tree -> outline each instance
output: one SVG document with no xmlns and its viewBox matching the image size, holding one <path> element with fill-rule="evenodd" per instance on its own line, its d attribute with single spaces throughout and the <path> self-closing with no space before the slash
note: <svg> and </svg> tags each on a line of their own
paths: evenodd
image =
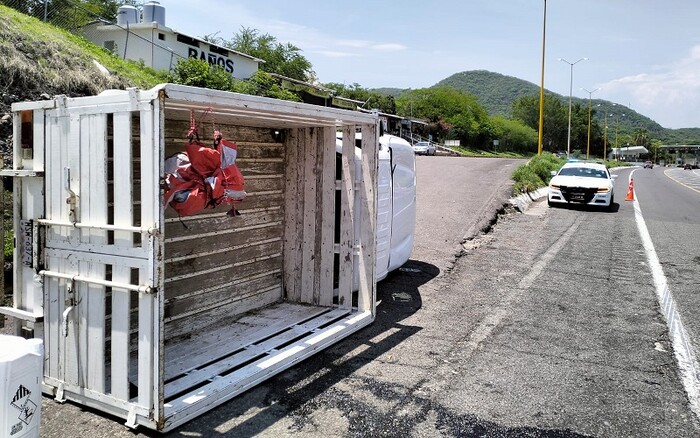
<svg viewBox="0 0 700 438">
<path fill-rule="evenodd" d="M 316 79 L 311 63 L 300 53 L 301 49 L 289 43 L 285 44 L 279 43 L 276 38 L 268 34 L 261 34 L 255 29 L 243 27 L 239 33 L 235 34 L 230 41 L 213 35 L 204 36 L 205 40 L 263 60 L 260 66 L 260 70 L 270 73 L 278 74 L 286 77 L 305 82 L 311 82 Z"/>
<path fill-rule="evenodd" d="M 633 141 L 635 145 L 649 147 L 651 143 L 651 139 L 647 130 L 643 128 L 639 128 L 634 132 L 633 137 Z"/>
<path fill-rule="evenodd" d="M 543 149 L 549 151 L 554 152 L 566 149 L 567 142 L 568 120 L 568 107 L 564 106 L 559 98 L 553 95 L 545 94 L 544 100 L 543 131 Z M 539 129 L 539 96 L 527 95 L 516 99 L 512 106 L 511 115 L 513 119 L 518 120 L 535 130 Z"/>
<path fill-rule="evenodd" d="M 491 118 L 491 124 L 495 129 L 494 138 L 499 140 L 499 144 L 496 150 L 503 151 L 512 151 L 522 153 L 533 153 L 537 151 L 538 132 L 534 129 L 525 125 L 521 122 L 516 120 L 508 119 L 502 116 L 496 116 Z"/>
<path fill-rule="evenodd" d="M 382 112 L 392 114 L 396 114 L 396 104 L 394 98 L 391 96 L 387 96 L 372 92 L 362 87 L 358 84 L 354 83 L 350 86 L 345 86 L 344 84 L 332 83 L 323 84 L 324 87 L 335 91 L 336 95 L 342 97 L 359 101 L 364 102 L 363 108 L 370 109 L 377 109 Z"/>
<path fill-rule="evenodd" d="M 477 101 L 475 97 L 453 88 L 446 87 L 444 88 L 432 88 L 412 90 L 406 93 L 396 100 L 397 113 L 407 117 L 424 119 L 429 122 L 429 133 L 438 138 L 459 139 L 462 144 L 485 149 L 494 138 L 494 130 L 486 111 Z M 446 128 L 446 132 L 437 131 Z"/>
<path fill-rule="evenodd" d="M 221 67 L 216 65 L 210 65 L 207 61 L 195 58 L 190 58 L 179 61 L 170 80 L 175 83 L 193 86 L 236 92 L 246 94 L 296 101 L 301 100 L 295 94 L 282 88 L 272 76 L 259 70 L 247 80 L 239 80 L 235 79 Z"/>
<path fill-rule="evenodd" d="M 23 13 L 39 19 L 43 21 L 46 17 L 46 21 L 63 28 L 74 29 L 94 20 L 99 17 L 105 19 L 113 21 L 116 19 L 118 9 L 121 3 L 117 0 L 27 0 L 18 2 L 14 1 L 2 0 L 0 4 L 5 4 L 14 8 Z"/>
</svg>

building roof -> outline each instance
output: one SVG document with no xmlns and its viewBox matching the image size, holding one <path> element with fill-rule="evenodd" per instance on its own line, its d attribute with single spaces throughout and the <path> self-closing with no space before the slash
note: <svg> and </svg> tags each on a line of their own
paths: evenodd
<svg viewBox="0 0 700 438">
<path fill-rule="evenodd" d="M 204 40 L 204 39 L 187 35 L 171 28 L 160 24 L 156 22 L 140 23 L 132 23 L 126 28 L 115 23 L 100 19 L 91 22 L 82 27 L 101 25 L 100 30 L 117 30 L 124 31 L 142 28 L 151 28 L 176 35 L 180 35 L 193 41 L 206 44 L 221 51 L 228 51 L 238 56 L 246 58 L 259 63 L 265 63 L 265 61 L 255 57 L 209 41 Z M 170 48 L 159 44 L 155 41 L 152 41 L 153 44 L 165 50 L 172 51 Z"/>
<path fill-rule="evenodd" d="M 616 155 L 623 154 L 646 154 L 650 152 L 646 147 L 642 146 L 625 146 L 627 147 L 613 148 L 611 149 L 612 153 Z"/>
</svg>

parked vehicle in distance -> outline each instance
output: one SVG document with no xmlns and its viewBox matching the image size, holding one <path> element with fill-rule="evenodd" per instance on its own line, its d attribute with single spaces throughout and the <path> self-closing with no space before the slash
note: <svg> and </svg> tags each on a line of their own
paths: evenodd
<svg viewBox="0 0 700 438">
<path fill-rule="evenodd" d="M 416 155 L 435 155 L 436 151 L 436 145 L 428 141 L 420 141 L 415 143 L 412 147 Z"/>
<path fill-rule="evenodd" d="M 683 167 L 684 170 L 692 170 L 694 166 L 689 163 L 685 163 Z"/>
<path fill-rule="evenodd" d="M 653 169 L 654 165 L 653 162 L 648 160 L 644 164 L 644 168 L 646 168 Z"/>
<path fill-rule="evenodd" d="M 613 207 L 614 197 L 614 179 L 618 176 L 610 174 L 606 166 L 598 163 L 582 162 L 567 162 L 558 172 L 552 171 L 553 177 L 550 182 L 548 193 L 548 206 L 572 204 L 579 204 L 605 207 L 609 209 Z"/>
</svg>

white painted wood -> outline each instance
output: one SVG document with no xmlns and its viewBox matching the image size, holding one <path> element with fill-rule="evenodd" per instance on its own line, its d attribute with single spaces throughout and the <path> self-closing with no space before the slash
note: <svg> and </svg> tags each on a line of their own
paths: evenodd
<svg viewBox="0 0 700 438">
<path fill-rule="evenodd" d="M 132 114 L 128 112 L 113 114 L 113 170 L 114 180 L 113 185 L 114 225 L 123 226 L 131 226 L 133 213 L 132 148 Z M 110 386 L 112 395 L 121 400 L 129 400 L 129 387 L 130 315 L 130 294 L 128 290 L 113 288 L 112 293 L 111 330 L 111 382 Z M 131 270 L 128 265 L 120 264 L 112 264 L 112 280 L 121 283 L 131 283 Z M 122 248 L 133 248 L 133 233 L 116 231 L 114 234 L 115 246 Z"/>
<path fill-rule="evenodd" d="M 143 406 L 152 407 L 154 402 L 154 376 L 155 356 L 154 351 L 158 350 L 155 344 L 156 340 L 153 328 L 154 323 L 153 318 L 155 311 L 155 301 L 152 295 L 144 293 L 139 293 L 138 298 L 138 355 L 137 359 L 138 369 L 137 380 L 138 384 L 138 403 Z M 146 281 L 144 270 L 140 270 L 140 281 Z"/>
<path fill-rule="evenodd" d="M 352 295 L 354 279 L 353 262 L 355 243 L 355 169 L 355 125 L 347 125 L 343 127 L 342 146 L 342 156 L 341 160 L 342 170 L 340 211 L 339 273 L 339 297 L 338 306 L 345 308 L 350 308 L 352 304 Z"/>
<path fill-rule="evenodd" d="M 187 107 L 197 104 L 206 107 L 211 107 L 216 111 L 220 107 L 230 111 L 239 110 L 253 118 L 258 112 L 260 117 L 267 117 L 271 119 L 265 124 L 274 126 L 275 122 L 287 116 L 291 115 L 307 120 L 313 126 L 321 126 L 325 125 L 336 126 L 338 120 L 359 123 L 375 123 L 376 117 L 369 114 L 289 101 L 273 100 L 256 96 L 236 94 L 210 89 L 200 88 L 171 84 L 166 84 L 164 89 L 168 97 L 169 105 L 174 105 L 179 101 Z"/>
<path fill-rule="evenodd" d="M 165 345 L 164 302 L 165 298 L 164 287 L 165 271 L 164 267 L 165 247 L 162 237 L 165 232 L 164 220 L 165 216 L 165 209 L 162 200 L 164 196 L 164 188 L 160 181 L 164 173 L 165 147 L 165 91 L 161 90 L 157 92 L 157 100 L 153 101 L 154 113 L 153 142 L 156 153 L 151 167 L 152 175 L 152 187 L 154 191 L 153 201 L 154 219 L 153 227 L 158 230 L 158 234 L 148 236 L 150 250 L 149 255 L 152 259 L 153 273 L 154 282 L 153 286 L 155 291 L 152 327 L 154 335 L 153 348 L 154 359 L 153 376 L 154 385 L 153 392 L 153 416 L 161 425 L 164 420 L 163 386 L 165 371 Z"/>
<path fill-rule="evenodd" d="M 284 302 L 260 308 L 252 313 L 228 318 L 222 317 L 200 330 L 178 339 L 173 339 L 167 347 L 166 355 L 168 366 L 167 380 L 196 368 L 202 363 L 209 362 L 212 358 L 221 357 L 273 335 L 277 332 L 282 331 L 302 321 L 312 318 L 327 312 L 327 309 L 314 306 L 308 306 Z M 201 360 L 197 357 L 206 356 L 206 360 Z"/>
<path fill-rule="evenodd" d="M 158 373 L 159 363 L 157 358 L 161 349 L 160 338 L 160 321 L 156 321 L 154 316 L 160 314 L 160 310 L 156 308 L 157 300 L 153 295 L 139 292 L 138 308 L 138 403 L 143 406 L 153 407 L 157 390 L 154 375 Z M 160 205 L 160 198 L 156 199 L 156 182 L 160 175 L 159 170 L 160 153 L 163 149 L 157 148 L 161 141 L 155 138 L 156 131 L 153 110 L 140 111 L 140 151 L 141 167 L 139 177 L 141 181 L 141 225 L 150 225 L 156 223 L 155 217 L 160 208 L 155 207 Z M 139 283 L 151 285 L 160 277 L 158 262 L 154 258 L 148 269 L 139 271 Z M 153 238 L 143 243 L 148 249 L 150 253 L 155 253 Z"/>
<path fill-rule="evenodd" d="M 273 355 L 258 360 L 226 376 L 216 379 L 204 387 L 198 388 L 195 393 L 187 394 L 168 402 L 165 413 L 166 423 L 163 431 L 168 431 L 180 425 L 241 393 L 280 372 L 296 364 L 319 351 L 337 342 L 372 322 L 374 316 L 369 312 L 352 314 L 340 321 L 328 327 L 318 331 L 278 351 Z"/>
<path fill-rule="evenodd" d="M 83 117 L 81 138 L 81 191 L 84 195 L 82 201 L 84 214 L 83 219 L 93 223 L 107 223 L 108 186 L 107 173 L 107 115 L 100 114 Z M 82 286 L 81 290 L 87 290 L 87 295 L 80 304 L 82 307 L 87 306 L 86 325 L 86 342 L 81 345 L 87 358 L 85 372 L 87 376 L 86 387 L 99 392 L 105 392 L 105 345 L 106 297 L 104 286 L 91 283 Z M 107 232 L 99 229 L 84 229 L 81 241 L 101 246 L 107 244 Z M 98 262 L 90 262 L 84 268 L 90 278 L 105 279 L 106 266 Z"/>
<path fill-rule="evenodd" d="M 33 162 L 31 167 L 34 171 L 41 172 L 45 171 L 45 128 L 46 130 L 44 114 L 46 112 L 42 109 L 40 110 L 34 110 L 33 115 L 33 150 Z"/>
<path fill-rule="evenodd" d="M 376 229 L 376 197 L 378 140 L 376 136 L 378 130 L 376 125 L 362 125 L 362 178 L 360 187 L 362 208 L 359 265 L 359 276 L 358 309 L 362 311 L 370 311 L 374 315 L 376 299 L 375 261 Z"/>
<path fill-rule="evenodd" d="M 268 337 L 265 341 L 258 343 L 242 340 L 235 343 L 246 348 L 234 354 L 223 355 L 220 351 L 218 356 L 222 359 L 203 368 L 193 370 L 181 378 L 165 385 L 165 400 L 198 384 L 214 378 L 223 373 L 264 354 L 268 354 L 273 350 L 301 336 L 310 334 L 320 326 L 327 324 L 341 318 L 346 315 L 348 311 L 334 310 L 323 314 L 301 324 L 292 324 L 287 317 L 287 324 L 273 331 L 271 328 L 261 325 L 261 329 L 267 328 Z M 256 326 L 251 324 L 247 329 L 255 339 L 263 339 L 257 331 L 251 330 Z M 209 361 L 202 360 L 203 363 L 209 363 Z"/>
<path fill-rule="evenodd" d="M 81 335 L 79 327 L 81 317 L 80 310 L 85 307 L 77 305 L 83 296 L 81 292 L 79 284 L 74 285 L 73 293 L 75 298 L 72 302 L 68 302 L 68 294 L 69 281 L 59 282 L 59 291 L 57 299 L 63 302 L 62 312 L 59 316 L 59 325 L 58 329 L 60 338 L 63 345 L 61 351 L 63 362 L 63 376 L 62 380 L 70 384 L 84 386 L 84 380 L 81 375 L 80 360 L 80 341 Z M 79 263 L 74 260 L 68 259 L 57 260 L 59 268 L 61 272 L 79 274 Z M 68 311 L 66 315 L 62 313 Z"/>
<path fill-rule="evenodd" d="M 318 304 L 330 307 L 333 303 L 333 290 L 334 260 L 335 202 L 336 132 L 335 127 L 328 127 L 323 129 L 320 139 L 319 146 L 322 156 L 320 175 L 319 211 L 320 215 L 319 221 L 320 241 L 318 257 L 319 261 L 319 284 L 318 293 L 319 297 Z"/>
</svg>

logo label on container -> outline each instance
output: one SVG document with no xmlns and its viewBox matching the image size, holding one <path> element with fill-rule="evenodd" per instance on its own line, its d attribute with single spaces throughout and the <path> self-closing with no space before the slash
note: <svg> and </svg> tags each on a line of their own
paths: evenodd
<svg viewBox="0 0 700 438">
<path fill-rule="evenodd" d="M 20 385 L 15 394 L 10 404 L 13 407 L 20 411 L 18 418 L 23 424 L 29 425 L 33 418 L 37 408 L 37 406 L 34 402 L 30 400 L 31 391 L 22 385 Z M 21 423 L 19 423 L 20 426 L 19 430 L 21 430 Z"/>
</svg>

